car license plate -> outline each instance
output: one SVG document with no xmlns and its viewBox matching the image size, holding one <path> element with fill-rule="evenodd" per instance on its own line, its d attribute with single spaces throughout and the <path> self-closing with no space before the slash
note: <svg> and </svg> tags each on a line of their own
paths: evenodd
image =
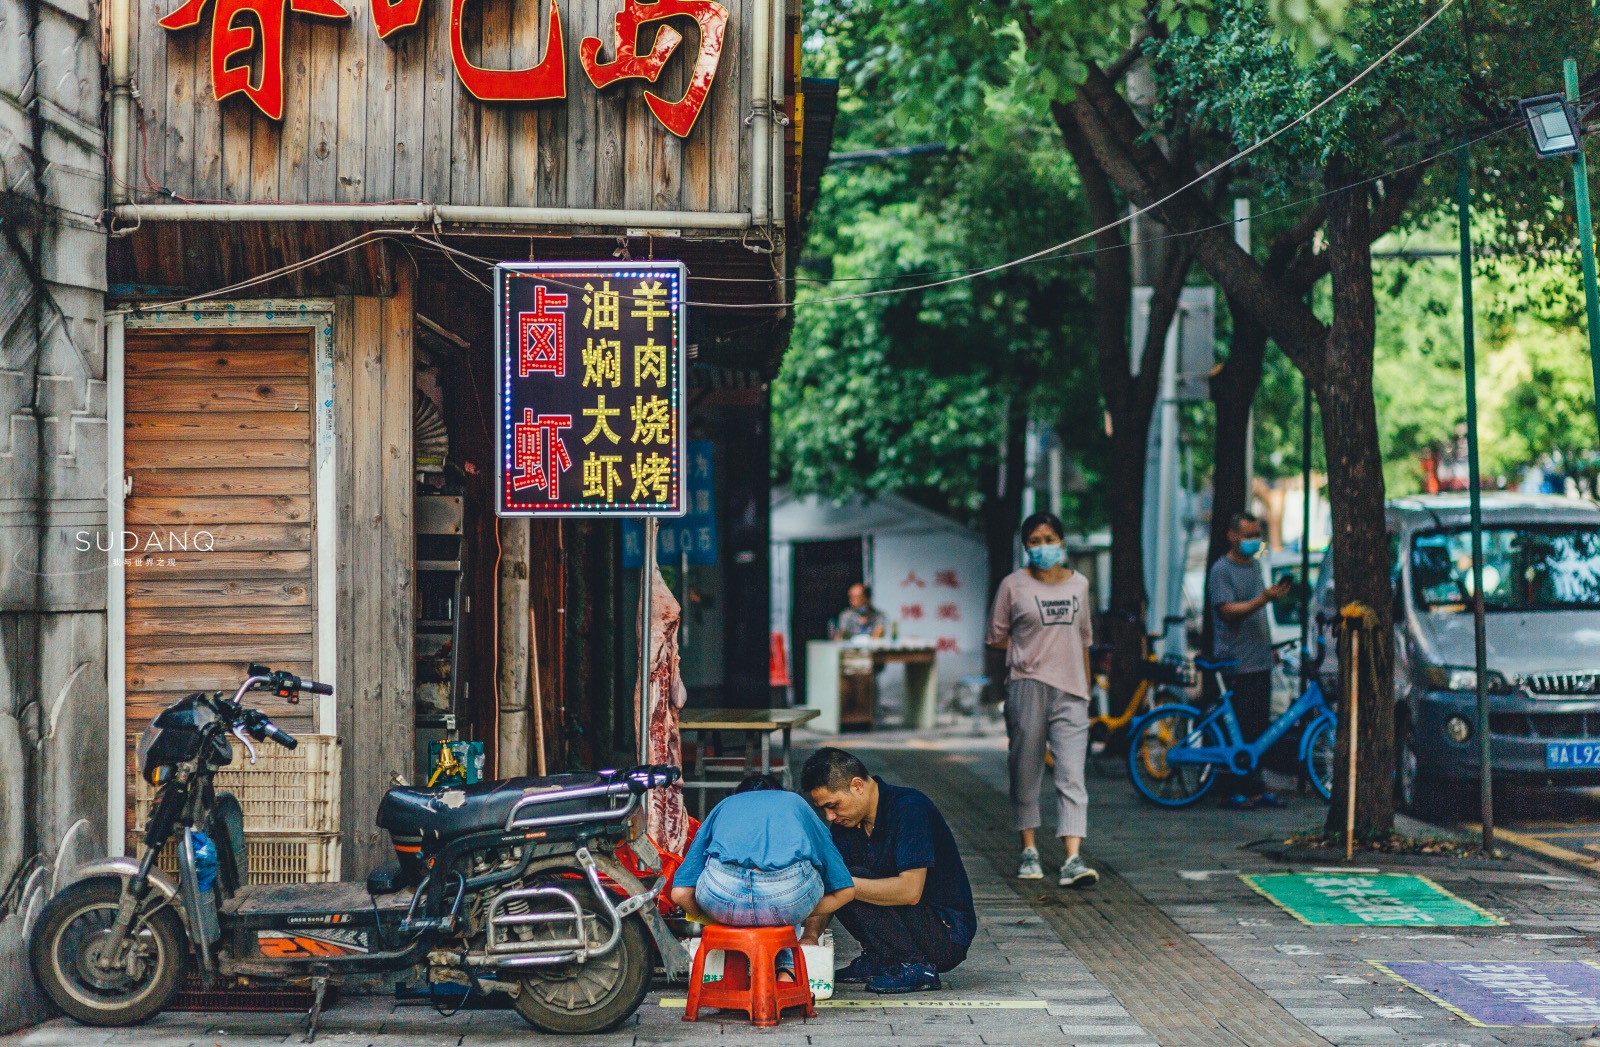
<svg viewBox="0 0 1600 1047">
<path fill-rule="evenodd" d="M 1546 755 L 1546 767 L 1552 769 L 1588 767 L 1600 767 L 1600 743 L 1547 742 Z"/>
</svg>

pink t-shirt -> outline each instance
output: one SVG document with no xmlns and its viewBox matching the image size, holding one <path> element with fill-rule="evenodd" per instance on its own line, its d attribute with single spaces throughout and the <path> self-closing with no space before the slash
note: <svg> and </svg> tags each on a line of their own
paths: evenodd
<svg viewBox="0 0 1600 1047">
<path fill-rule="evenodd" d="M 1091 690 L 1084 649 L 1092 643 L 1091 603 L 1088 581 L 1082 573 L 1074 572 L 1060 582 L 1047 583 L 1036 580 L 1025 568 L 1004 577 L 997 592 L 986 639 L 990 644 L 1009 639 L 1007 651 L 1008 679 L 1032 679 L 1074 696 L 1087 699 Z"/>
</svg>

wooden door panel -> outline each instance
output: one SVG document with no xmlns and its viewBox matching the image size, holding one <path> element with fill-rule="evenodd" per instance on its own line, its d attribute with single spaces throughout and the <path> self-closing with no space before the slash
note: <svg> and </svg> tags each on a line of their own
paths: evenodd
<svg viewBox="0 0 1600 1047">
<path fill-rule="evenodd" d="M 309 333 L 302 331 L 243 332 L 230 330 L 186 333 L 141 331 L 129 337 L 125 376 L 125 464 L 132 482 L 124 503 L 126 526 L 138 541 L 125 560 L 126 654 L 129 728 L 135 731 L 173 700 L 196 690 L 235 690 L 253 660 L 307 677 L 314 659 L 313 575 L 312 374 Z M 293 705 L 259 696 L 258 706 L 275 711 L 300 730 L 310 726 L 316 704 Z"/>
<path fill-rule="evenodd" d="M 139 497 L 140 479 L 134 479 L 135 495 L 126 500 L 125 513 L 128 529 L 137 531 L 140 527 L 175 527 L 220 524 L 298 523 L 310 521 L 310 495 L 243 496 L 237 497 L 194 496 L 188 497 Z"/>
<path fill-rule="evenodd" d="M 257 378 L 234 375 L 220 378 L 198 378 L 182 381 L 155 379 L 128 384 L 126 388 L 126 410 L 130 412 L 278 411 L 309 411 L 311 406 L 309 375 L 299 378 L 264 376 Z"/>
<path fill-rule="evenodd" d="M 154 469 L 140 472 L 135 481 L 134 494 L 140 497 L 223 496 L 286 495 L 305 495 L 310 493 L 308 489 L 309 478 L 304 470 L 287 469 L 217 470 L 191 469 Z"/>
<path fill-rule="evenodd" d="M 132 349 L 125 354 L 128 378 L 211 378 L 244 374 L 251 377 L 272 376 L 304 377 L 306 359 L 304 348 L 279 350 L 259 348 L 240 351 L 237 346 L 224 343 L 211 350 L 199 349 L 172 350 L 155 347 Z M 301 336 L 291 336 L 303 344 L 305 337 Z"/>
<path fill-rule="evenodd" d="M 297 578 L 271 579 L 182 579 L 163 577 L 147 579 L 129 579 L 127 583 L 127 604 L 130 609 L 154 609 L 188 607 L 234 608 L 234 616 L 220 615 L 219 619 L 227 622 L 243 636 L 248 635 L 251 608 L 258 606 L 309 606 L 309 580 Z"/>
<path fill-rule="evenodd" d="M 146 724 L 171 704 L 197 690 L 222 690 L 230 697 L 244 678 L 240 677 L 226 685 L 175 691 L 130 693 L 126 700 L 126 718 L 130 728 L 130 738 L 135 739 Z M 306 700 L 297 705 L 256 691 L 251 697 L 250 706 L 261 710 L 277 725 L 293 734 L 308 734 L 314 732 L 314 704 Z M 129 764 L 129 774 L 137 773 L 136 768 Z"/>
<path fill-rule="evenodd" d="M 311 414 L 307 411 L 218 411 L 158 413 L 129 413 L 126 417 L 127 438 L 144 441 L 169 440 L 287 439 L 309 440 L 311 436 Z"/>
<path fill-rule="evenodd" d="M 209 608 L 165 608 L 160 615 L 129 615 L 127 631 L 130 645 L 143 638 L 204 636 L 226 631 L 227 627 L 219 623 L 219 615 Z M 306 608 L 293 606 L 256 606 L 249 610 L 249 628 L 252 639 L 310 633 L 311 617 Z"/>
<path fill-rule="evenodd" d="M 234 469 L 295 467 L 309 462 L 310 445 L 308 441 L 271 439 L 253 440 L 236 439 L 209 441 L 153 441 L 138 439 L 131 434 L 125 446 L 125 462 L 130 471 L 154 468 L 201 468 Z"/>
<path fill-rule="evenodd" d="M 148 563 L 142 558 L 134 558 L 125 568 L 128 578 L 151 579 L 174 578 L 197 579 L 276 578 L 287 572 L 309 574 L 311 567 L 311 553 L 302 551 L 228 552 L 191 551 L 149 555 L 158 563 Z"/>
<path fill-rule="evenodd" d="M 230 633 L 186 636 L 146 636 L 128 638 L 127 655 L 129 663 L 145 667 L 163 663 L 216 663 L 238 656 L 243 642 L 238 635 Z M 310 621 L 306 615 L 305 623 L 308 631 L 294 634 L 252 634 L 248 641 L 249 656 L 278 668 L 278 663 L 307 663 L 311 660 L 314 640 L 309 631 Z"/>
<path fill-rule="evenodd" d="M 278 327 L 274 328 L 232 328 L 225 330 L 203 330 L 187 331 L 180 334 L 168 331 L 134 329 L 127 332 L 125 342 L 128 355 L 150 352 L 177 355 L 188 353 L 221 353 L 227 355 L 247 352 L 264 355 L 273 350 L 290 350 L 298 353 L 304 361 L 308 343 L 307 331 Z M 305 373 L 303 366 L 292 373 Z"/>
</svg>

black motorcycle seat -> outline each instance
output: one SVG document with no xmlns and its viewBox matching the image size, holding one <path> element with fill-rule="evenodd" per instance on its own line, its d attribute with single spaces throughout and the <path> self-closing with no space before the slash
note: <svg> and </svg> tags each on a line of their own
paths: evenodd
<svg viewBox="0 0 1600 1047">
<path fill-rule="evenodd" d="M 540 777 L 522 777 L 468 785 L 430 788 L 396 787 L 386 791 L 377 813 L 377 825 L 388 832 L 397 844 L 421 844 L 424 850 L 433 850 L 440 842 L 472 833 L 504 829 L 514 807 L 523 797 L 604 784 L 615 779 L 596 772 L 578 772 Z M 613 807 L 612 799 L 603 795 L 541 804 L 534 810 L 525 811 L 525 816 L 583 813 L 602 814 Z"/>
</svg>

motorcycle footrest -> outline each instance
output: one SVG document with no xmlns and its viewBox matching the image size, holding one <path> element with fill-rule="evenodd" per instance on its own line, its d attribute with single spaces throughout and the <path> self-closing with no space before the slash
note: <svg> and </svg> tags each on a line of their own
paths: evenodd
<svg viewBox="0 0 1600 1047">
<path fill-rule="evenodd" d="M 443 916 L 436 918 L 411 918 L 403 919 L 399 926 L 399 934 L 409 934 L 421 932 L 449 932 L 453 930 L 455 925 L 455 916 Z"/>
</svg>

